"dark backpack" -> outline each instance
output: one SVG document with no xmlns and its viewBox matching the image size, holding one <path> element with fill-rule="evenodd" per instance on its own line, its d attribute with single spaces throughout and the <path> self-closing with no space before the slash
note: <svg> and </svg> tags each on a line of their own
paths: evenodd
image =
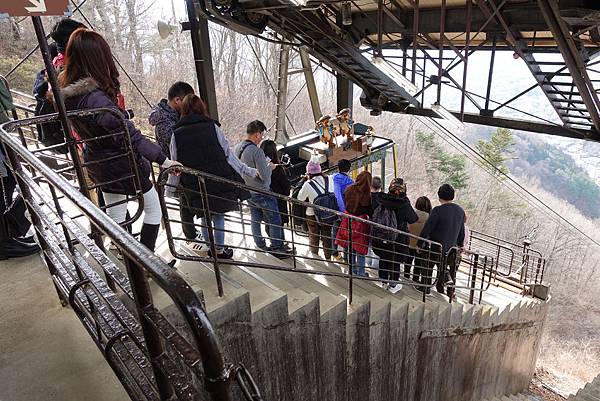
<svg viewBox="0 0 600 401">
<path fill-rule="evenodd" d="M 398 229 L 397 219 L 396 214 L 393 209 L 379 204 L 375 210 L 371 219 L 373 222 L 394 230 Z M 372 235 L 374 239 L 385 241 L 396 241 L 398 233 L 378 226 L 373 226 Z"/>
<path fill-rule="evenodd" d="M 315 217 L 317 221 L 321 223 L 332 224 L 338 217 L 335 211 L 339 211 L 336 197 L 334 193 L 329 191 L 329 180 L 325 177 L 325 188 L 324 188 L 314 181 L 310 179 L 309 184 L 313 188 L 317 195 L 313 202 L 314 205 L 329 209 L 329 210 L 314 209 Z"/>
<path fill-rule="evenodd" d="M 37 132 L 37 139 L 45 146 L 53 146 L 58 144 L 65 143 L 65 137 L 60 120 L 42 124 L 36 124 Z M 43 81 L 43 75 L 41 83 L 39 76 L 46 73 L 43 69 L 36 78 L 36 83 L 34 87 L 34 93 L 36 100 L 36 104 L 34 112 L 34 116 L 41 116 L 51 114 L 56 112 L 53 105 L 46 97 L 48 89 L 48 83 Z M 63 146 L 51 150 L 53 153 L 62 154 L 68 153 L 68 146 Z"/>
</svg>

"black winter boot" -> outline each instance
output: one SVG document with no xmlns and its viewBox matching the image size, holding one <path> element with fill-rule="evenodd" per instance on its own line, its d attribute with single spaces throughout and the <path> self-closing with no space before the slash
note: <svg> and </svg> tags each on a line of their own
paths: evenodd
<svg viewBox="0 0 600 401">
<path fill-rule="evenodd" d="M 142 226 L 140 234 L 140 242 L 153 252 L 155 250 L 156 238 L 157 240 L 160 224 L 153 225 L 144 223 Z"/>
</svg>

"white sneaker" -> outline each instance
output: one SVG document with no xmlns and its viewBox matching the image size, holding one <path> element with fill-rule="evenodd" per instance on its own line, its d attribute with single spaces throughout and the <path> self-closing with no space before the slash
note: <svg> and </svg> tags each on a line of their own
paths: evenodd
<svg viewBox="0 0 600 401">
<path fill-rule="evenodd" d="M 402 284 L 398 284 L 400 283 L 397 284 L 393 286 L 391 286 L 387 289 L 393 294 L 394 294 L 398 292 L 402 289 Z"/>
<path fill-rule="evenodd" d="M 187 248 L 197 254 L 201 256 L 206 256 L 210 248 L 207 243 L 201 242 L 204 241 L 203 237 L 199 234 L 196 238 L 195 240 L 190 241 L 186 241 Z"/>
</svg>

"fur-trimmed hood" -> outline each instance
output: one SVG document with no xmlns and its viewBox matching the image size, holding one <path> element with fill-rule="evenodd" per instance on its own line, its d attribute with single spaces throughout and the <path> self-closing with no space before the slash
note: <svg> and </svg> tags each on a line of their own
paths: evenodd
<svg viewBox="0 0 600 401">
<path fill-rule="evenodd" d="M 61 92 L 66 100 L 66 98 L 81 96 L 91 93 L 95 90 L 100 89 L 98 84 L 92 77 L 86 77 L 88 78 L 83 78 L 63 88 L 62 88 Z"/>
</svg>

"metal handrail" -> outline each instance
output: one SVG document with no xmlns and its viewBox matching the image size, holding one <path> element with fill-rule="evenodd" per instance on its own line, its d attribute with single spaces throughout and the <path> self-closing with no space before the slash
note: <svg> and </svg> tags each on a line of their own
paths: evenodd
<svg viewBox="0 0 600 401">
<path fill-rule="evenodd" d="M 67 112 L 67 118 L 74 120 L 94 116 L 101 113 L 108 113 L 113 115 L 121 121 L 121 130 L 105 136 L 82 139 L 66 139 L 64 144 L 59 144 L 51 146 L 41 146 L 31 152 L 34 153 L 42 152 L 64 146 L 73 146 L 84 145 L 97 140 L 110 137 L 122 136 L 125 147 L 122 156 L 128 158 L 132 176 L 126 179 L 133 179 L 136 195 L 131 196 L 126 199 L 130 201 L 134 200 L 138 202 L 138 206 L 134 214 L 120 224 L 123 226 L 128 226 L 135 222 L 141 215 L 143 211 L 143 195 L 141 191 L 140 177 L 127 126 L 124 121 L 123 115 L 115 109 L 111 108 L 95 108 L 93 109 L 76 110 Z M 52 114 L 30 117 L 18 120 L 9 121 L 1 126 L 6 132 L 19 131 L 24 127 L 58 121 L 59 117 L 59 113 L 52 113 Z M 108 183 L 95 183 L 89 188 L 85 182 L 80 182 L 80 186 L 85 187 L 89 190 L 103 185 Z M 110 204 L 100 207 L 104 210 L 117 204 Z M 82 167 L 86 167 L 86 163 L 80 163 Z M 106 162 L 106 160 L 102 159 L 97 162 Z M 76 168 L 74 164 L 70 169 L 73 170 Z M 62 161 L 68 161 L 59 157 L 58 159 Z M 21 142 L 24 143 L 24 139 L 21 135 Z"/>
<path fill-rule="evenodd" d="M 289 206 L 296 205 L 324 211 L 337 215 L 339 219 L 346 218 L 353 222 L 358 222 L 366 224 L 372 228 L 376 227 L 387 232 L 396 233 L 397 237 L 405 240 L 414 239 L 421 243 L 423 248 L 430 249 L 416 257 L 425 262 L 421 267 L 422 271 L 428 270 L 429 279 L 433 278 L 433 266 L 446 263 L 441 252 L 442 247 L 439 243 L 410 234 L 401 230 L 392 228 L 335 210 L 331 210 L 287 196 L 248 186 L 242 183 L 189 168 L 177 166 L 162 171 L 157 180 L 157 185 L 164 221 L 164 225 L 170 250 L 174 257 L 185 260 L 206 262 L 212 264 L 219 294 L 223 295 L 222 281 L 220 269 L 221 265 L 239 266 L 284 271 L 348 278 L 348 286 L 349 302 L 352 302 L 352 288 L 354 280 L 415 285 L 425 288 L 433 288 L 437 283 L 437 278 L 429 284 L 418 284 L 401 276 L 399 280 L 384 279 L 377 277 L 358 277 L 353 272 L 353 258 L 337 263 L 348 268 L 348 272 L 324 271 L 319 271 L 297 267 L 297 259 L 308 261 L 315 261 L 324 260 L 317 256 L 292 256 L 293 268 L 291 269 L 280 264 L 267 264 L 260 262 L 219 259 L 217 257 L 181 254 L 174 242 L 188 239 L 175 236 L 171 227 L 172 223 L 184 223 L 180 220 L 169 218 L 169 210 L 177 209 L 177 205 L 169 202 L 165 196 L 165 189 L 172 187 L 167 182 L 169 174 L 175 172 L 192 175 L 197 178 L 199 191 L 179 187 L 178 190 L 203 198 L 203 205 L 209 205 L 206 187 L 206 180 L 213 181 L 219 185 L 227 185 L 253 193 L 267 195 L 286 202 Z M 212 255 L 216 255 L 214 243 L 214 230 L 208 217 L 212 214 L 209 208 L 197 211 L 204 216 L 204 222 L 201 227 L 206 227 L 210 238 L 206 238 L 206 243 L 211 249 Z M 481 260 L 485 260 L 485 269 L 490 272 L 490 277 L 497 271 L 489 265 L 489 261 L 493 262 L 494 258 L 481 254 Z M 242 224 L 242 235 L 246 238 L 246 230 L 245 225 L 249 219 L 240 212 L 240 216 L 237 222 Z M 489 287 L 482 284 L 481 288 L 474 289 L 474 291 L 485 292 Z M 234 248 L 245 251 L 258 249 L 234 246 Z M 295 243 L 294 233 L 298 230 L 291 229 L 293 247 Z M 349 230 L 349 242 L 352 243 L 352 230 Z M 225 228 L 224 233 L 237 233 Z M 473 286 L 457 287 L 472 290 Z M 408 251 L 408 241 L 406 241 L 406 251 Z M 242 204 L 238 201 L 240 209 Z M 427 299 L 423 294 L 423 300 Z"/>
<path fill-rule="evenodd" d="M 54 172 L 8 133 L 6 127 L 13 128 L 19 123 L 9 123 L 0 126 L 0 141 L 5 147 L 10 167 L 14 171 L 21 192 L 29 209 L 46 257 L 46 262 L 53 275 L 59 296 L 65 301 L 58 286 L 69 289 L 69 293 L 74 294 L 87 285 L 92 276 L 86 276 L 76 267 L 79 278 L 79 283 L 62 280 L 55 270 L 62 247 L 50 248 L 45 240 L 46 228 L 55 226 L 50 221 L 46 227 L 40 219 L 44 215 L 32 193 L 32 188 L 37 187 L 34 181 L 23 168 L 22 162 L 34 171 L 52 188 L 57 189 L 105 235 L 111 238 L 123 252 L 144 340 L 155 374 L 155 380 L 162 398 L 171 393 L 168 375 L 162 374 L 159 368 L 164 363 L 161 338 L 152 324 L 158 324 L 153 317 L 157 312 L 154 308 L 146 274 L 168 295 L 184 318 L 193 339 L 194 347 L 187 347 L 188 359 L 201 360 L 206 388 L 214 401 L 231 401 L 229 385 L 232 378 L 241 382 L 239 370 L 225 364 L 219 342 L 200 300 L 189 285 L 180 276 L 100 210 L 65 179 Z M 94 294 L 86 291 L 86 296 L 78 299 L 83 306 L 93 300 Z M 84 317 L 80 316 L 85 327 L 92 333 L 94 329 Z M 91 255 L 101 251 L 92 244 Z M 78 254 L 73 247 L 69 252 L 74 258 Z M 58 203 L 55 192 L 53 192 L 54 202 Z M 115 333 L 121 338 L 124 333 Z M 114 339 L 107 344 L 114 344 Z"/>
</svg>

